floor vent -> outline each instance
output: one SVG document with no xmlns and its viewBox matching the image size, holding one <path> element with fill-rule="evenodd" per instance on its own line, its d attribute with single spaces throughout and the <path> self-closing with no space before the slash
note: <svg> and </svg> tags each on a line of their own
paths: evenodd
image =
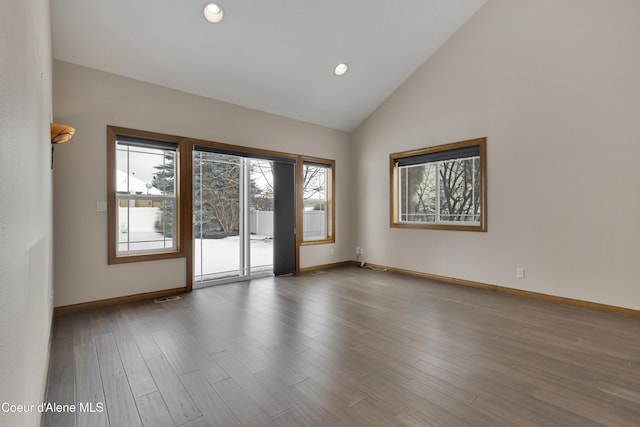
<svg viewBox="0 0 640 427">
<path fill-rule="evenodd" d="M 181 299 L 180 296 L 176 295 L 177 296 L 171 296 L 162 298 L 154 299 L 154 303 L 162 303 L 169 302 Z"/>
<path fill-rule="evenodd" d="M 318 271 L 314 271 L 309 274 L 313 275 L 323 274 L 326 272 L 322 270 L 316 270 Z"/>
</svg>

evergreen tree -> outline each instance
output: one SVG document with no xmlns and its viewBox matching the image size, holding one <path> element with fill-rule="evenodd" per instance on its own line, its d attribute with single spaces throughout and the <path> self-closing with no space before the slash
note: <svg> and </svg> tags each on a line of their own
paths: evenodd
<svg viewBox="0 0 640 427">
<path fill-rule="evenodd" d="M 152 182 L 152 187 L 158 189 L 162 195 L 175 195 L 175 152 L 171 151 L 167 151 L 164 155 L 164 163 L 154 166 L 157 171 L 154 175 Z M 160 207 L 160 219 L 156 220 L 155 227 L 156 231 L 168 237 L 173 237 L 174 220 L 174 212 L 175 208 L 173 203 L 168 202 Z"/>
</svg>

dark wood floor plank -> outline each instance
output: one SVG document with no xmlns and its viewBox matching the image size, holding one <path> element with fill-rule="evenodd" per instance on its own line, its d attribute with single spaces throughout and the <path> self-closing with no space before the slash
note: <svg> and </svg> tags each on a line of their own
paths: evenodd
<svg viewBox="0 0 640 427">
<path fill-rule="evenodd" d="M 110 425 L 120 424 L 198 427 L 213 425 L 302 426 L 443 426 L 637 425 L 640 415 L 640 318 L 452 285 L 394 274 L 347 267 L 289 277 L 268 277 L 198 290 L 170 303 L 136 302 L 55 317 L 46 401 L 71 404 L 100 399 L 106 400 Z M 101 418 L 70 412 L 43 414 L 43 425 L 65 426 L 105 424 Z"/>
<path fill-rule="evenodd" d="M 287 410 L 287 411 L 283 413 L 271 420 L 274 425 L 278 427 L 305 427 L 309 425 L 304 422 L 297 417 L 291 410 Z"/>
<path fill-rule="evenodd" d="M 467 405 L 457 401 L 433 389 L 428 393 L 417 393 L 411 390 L 379 377 L 372 375 L 363 381 L 369 387 L 373 388 L 379 395 L 383 396 L 387 399 L 395 399 L 400 401 L 424 414 L 428 417 L 435 413 L 438 418 L 448 418 L 462 424 L 473 425 L 499 425 L 499 421 L 486 416 Z M 398 415 L 401 411 L 393 415 Z"/>
<path fill-rule="evenodd" d="M 144 427 L 173 427 L 174 425 L 165 403 L 158 391 L 155 391 L 136 398 L 135 400 L 142 423 Z"/>
<path fill-rule="evenodd" d="M 358 371 L 361 376 L 365 377 L 375 372 L 379 376 L 387 378 L 399 384 L 403 384 L 411 379 L 415 373 L 409 365 L 402 365 L 394 361 L 387 363 L 376 359 L 374 355 L 356 351 L 357 345 L 351 346 L 339 342 L 330 337 L 326 337 L 323 335 L 314 338 L 313 342 L 308 344 L 309 348 L 313 349 L 324 356 L 348 365 L 353 369 Z"/>
<path fill-rule="evenodd" d="M 156 391 L 157 387 L 153 379 L 135 341 L 126 340 L 117 342 L 117 345 L 123 366 L 125 370 L 134 397 L 138 397 Z"/>
<path fill-rule="evenodd" d="M 327 385 L 319 384 L 313 380 L 315 379 L 309 378 L 293 386 L 302 393 L 309 399 L 324 410 L 332 414 L 339 414 L 341 409 L 355 404 L 365 398 L 363 396 L 356 400 L 350 399 L 346 399 L 338 394 L 337 393 L 337 388 Z"/>
<path fill-rule="evenodd" d="M 339 372 L 333 372 L 327 364 L 320 362 L 311 355 L 308 350 L 299 354 L 294 363 L 294 368 L 298 371 L 303 373 L 319 385 L 341 398 L 345 406 L 350 406 L 365 398 L 365 394 L 360 390 L 350 384 L 349 378 Z"/>
<path fill-rule="evenodd" d="M 142 316 L 140 319 L 128 323 L 129 328 L 137 344 L 142 355 L 146 359 L 162 353 L 154 339 Z"/>
<path fill-rule="evenodd" d="M 373 374 L 362 375 L 362 372 L 353 365 L 348 363 L 339 364 L 310 349 L 301 356 L 323 370 L 331 381 L 337 385 L 336 394 L 344 395 L 347 399 L 351 399 L 356 402 L 366 398 L 374 402 L 379 409 L 395 415 L 401 411 L 407 404 L 386 393 L 380 394 L 378 389 L 370 386 L 370 383 L 366 381 L 371 378 Z"/>
<path fill-rule="evenodd" d="M 224 402 L 204 376 L 198 371 L 184 375 L 180 379 L 203 415 L 211 427 L 219 426 L 220 427 L 232 427 L 236 426 L 241 427 L 241 424 L 230 409 Z"/>
<path fill-rule="evenodd" d="M 356 344 L 358 339 L 347 339 L 345 340 L 324 334 L 321 334 L 308 342 L 307 346 L 312 350 L 331 360 L 341 361 L 344 364 L 348 364 L 353 372 L 360 376 L 369 376 L 373 371 L 370 365 L 362 360 L 353 349 Z"/>
<path fill-rule="evenodd" d="M 180 425 L 192 420 L 194 420 L 202 416 L 202 415 L 175 373 L 163 355 L 155 355 L 146 360 L 148 366 L 175 424 Z"/>
<path fill-rule="evenodd" d="M 444 411 L 440 408 L 431 408 L 427 410 L 423 408 L 423 412 L 418 411 L 408 405 L 395 417 L 405 425 L 409 427 L 438 427 L 450 425 L 454 425 L 458 427 L 471 427 L 473 426 L 457 418 L 454 415 Z"/>
<path fill-rule="evenodd" d="M 288 346 L 278 346 L 270 348 L 263 345 L 252 337 L 246 335 L 235 339 L 238 351 L 252 354 L 259 359 L 272 370 L 277 372 L 288 384 L 293 385 L 307 378 L 305 375 L 292 369 L 291 362 L 295 358 L 299 352 L 292 351 Z M 264 371 L 262 370 L 256 372 Z"/>
<path fill-rule="evenodd" d="M 134 339 L 125 316 L 122 312 L 124 305 L 114 307 L 114 311 L 107 319 L 111 325 L 111 331 L 117 344 L 124 341 L 133 341 Z"/>
<path fill-rule="evenodd" d="M 190 330 L 189 332 L 205 351 L 209 354 L 214 354 L 225 350 L 224 346 L 220 343 L 215 333 L 210 331 L 204 331 L 200 330 Z"/>
<path fill-rule="evenodd" d="M 486 392 L 481 397 L 482 401 L 473 405 L 482 405 L 486 410 L 488 402 L 497 402 L 498 409 L 494 409 L 495 414 L 504 412 L 504 418 L 508 417 L 507 411 L 512 411 L 515 417 L 527 417 L 538 422 L 547 417 L 551 417 L 559 423 L 571 425 L 594 425 L 602 423 L 606 425 L 611 425 L 611 420 L 607 418 L 607 413 L 612 411 L 611 401 L 607 402 L 607 398 L 616 399 L 612 396 L 593 397 L 597 391 L 596 387 L 580 387 L 572 389 L 569 381 L 548 376 L 542 371 L 536 369 L 534 373 L 515 365 L 507 369 L 503 369 L 487 362 L 483 370 L 470 376 L 467 381 L 474 382 Z M 627 417 L 640 417 L 640 412 L 635 415 L 629 412 L 629 406 L 623 403 L 616 406 L 616 414 L 612 415 L 614 421 L 620 425 L 624 425 L 624 413 L 627 412 Z M 580 395 L 579 399 L 571 398 L 571 394 Z M 640 411 L 639 406 L 635 410 Z M 595 410 L 598 414 L 592 414 Z"/>
<path fill-rule="evenodd" d="M 602 391 L 613 395 L 626 400 L 639 407 L 640 407 L 640 390 L 636 389 L 635 390 L 607 382 L 601 381 L 598 385 L 598 389 Z"/>
<path fill-rule="evenodd" d="M 346 380 L 349 382 L 357 382 L 362 378 L 371 375 L 372 371 L 366 368 L 355 362 L 351 362 L 348 358 L 339 358 L 337 359 L 323 355 L 311 348 L 298 356 L 302 359 L 308 360 L 316 366 L 334 374 L 339 374 L 341 378 Z"/>
<path fill-rule="evenodd" d="M 304 337 L 302 340 L 300 336 L 294 337 L 284 333 L 279 333 L 279 331 L 266 330 L 265 328 L 260 328 L 246 331 L 236 337 L 237 338 L 248 335 L 254 340 L 265 347 L 275 351 L 278 350 L 286 349 L 288 353 L 294 355 L 307 349 L 306 343 L 308 342 L 308 338 Z"/>
<path fill-rule="evenodd" d="M 164 356 L 178 376 L 198 370 L 198 365 L 192 359 L 190 354 L 178 341 L 178 334 L 165 330 L 156 330 L 153 334 L 154 339 L 160 348 Z"/>
<path fill-rule="evenodd" d="M 109 423 L 111 427 L 133 427 L 142 426 L 142 422 L 138 413 L 136 404 L 130 390 L 128 382 L 125 376 L 119 376 L 110 378 L 104 382 L 104 389 L 106 408 L 109 419 Z"/>
<path fill-rule="evenodd" d="M 367 398 L 358 402 L 350 407 L 341 409 L 340 412 L 344 415 L 344 419 L 348 420 L 347 425 L 352 426 L 369 427 L 367 426 L 388 427 L 405 427 L 404 423 L 385 411 L 379 409 L 375 404 Z"/>
<path fill-rule="evenodd" d="M 220 366 L 209 353 L 207 353 L 197 340 L 189 334 L 185 334 L 177 337 L 176 339 L 178 344 L 188 353 L 190 358 L 199 372 L 205 377 L 210 384 L 220 381 L 229 377 L 229 376 Z"/>
<path fill-rule="evenodd" d="M 230 407 L 236 418 L 246 427 L 265 427 L 273 425 L 268 415 L 260 409 L 256 403 L 250 397 L 232 378 L 228 378 L 213 385 L 214 389 L 223 399 L 228 407 Z"/>
<path fill-rule="evenodd" d="M 94 337 L 108 333 L 112 333 L 115 329 L 116 324 L 113 321 L 112 315 L 113 313 L 114 307 L 103 307 L 97 309 L 92 312 L 91 321 L 91 332 Z"/>
<path fill-rule="evenodd" d="M 204 417 L 200 417 L 195 420 L 186 423 L 181 425 L 180 427 L 210 427 L 208 422 Z"/>
<path fill-rule="evenodd" d="M 57 340 L 68 339 L 73 339 L 73 322 L 75 317 L 74 314 L 67 314 L 65 315 L 61 315 L 56 317 L 52 327 L 52 342 Z"/>
<path fill-rule="evenodd" d="M 413 378 L 401 385 L 405 388 L 421 396 L 428 396 L 435 391 L 446 395 L 461 403 L 469 405 L 473 403 L 477 397 L 477 393 L 474 388 L 474 384 L 469 384 L 467 388 L 463 388 L 434 377 L 426 377 L 425 376 L 418 378 Z"/>
<path fill-rule="evenodd" d="M 289 409 L 279 416 L 273 419 L 274 424 L 279 425 L 287 425 L 295 420 L 298 426 L 333 426 L 337 427 L 342 425 L 339 421 L 314 403 L 294 387 L 285 382 L 278 372 L 268 369 L 255 375 L 265 386 L 269 392 L 274 394 L 281 401 L 286 402 Z"/>
<path fill-rule="evenodd" d="M 96 350 L 95 346 L 89 343 L 80 345 L 75 347 L 74 352 L 76 399 L 84 404 L 88 404 L 96 408 L 96 412 L 81 410 L 76 411 L 76 420 L 77 426 L 102 427 L 109 425 L 107 414 L 104 410 L 105 399 Z M 99 410 L 97 405 L 101 405 Z"/>
<path fill-rule="evenodd" d="M 240 388 L 271 418 L 282 413 L 289 408 L 284 403 L 279 401 L 267 391 L 254 375 L 230 353 L 226 351 L 218 353 L 213 356 L 218 363 L 229 375 Z"/>
<path fill-rule="evenodd" d="M 65 405 L 73 405 L 77 402 L 75 394 L 75 364 L 69 362 L 74 360 L 74 338 L 65 338 L 53 341 L 50 360 L 48 384 L 46 396 L 46 402 Z M 43 425 L 47 427 L 70 427 L 75 426 L 75 413 L 64 411 L 66 412 L 46 412 L 43 417 Z"/>
<path fill-rule="evenodd" d="M 108 333 L 106 334 L 95 336 L 95 343 L 101 375 L 104 382 L 114 378 L 120 377 L 125 375 L 125 371 L 112 333 Z"/>
<path fill-rule="evenodd" d="M 264 362 L 252 352 L 248 350 L 246 345 L 242 345 L 238 340 L 240 337 L 235 338 L 222 338 L 220 341 L 227 351 L 231 353 L 252 373 L 256 373 L 268 368 L 268 365 Z"/>
<path fill-rule="evenodd" d="M 73 319 L 73 327 L 72 325 L 73 333 L 73 344 L 74 346 L 93 342 L 93 335 L 91 327 L 91 312 L 83 311 L 76 314 Z"/>
</svg>

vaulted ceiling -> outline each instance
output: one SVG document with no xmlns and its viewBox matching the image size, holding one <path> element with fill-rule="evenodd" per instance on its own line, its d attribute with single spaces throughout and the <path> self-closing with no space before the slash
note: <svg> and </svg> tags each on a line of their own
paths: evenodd
<svg viewBox="0 0 640 427">
<path fill-rule="evenodd" d="M 352 131 L 484 4 L 487 0 L 409 0 L 395 1 L 369 0 L 216 0 L 224 11 L 224 20 L 217 24 L 208 23 L 202 15 L 206 0 L 52 0 L 53 58 L 60 60 L 223 101 L 345 131 Z M 350 66 L 346 75 L 339 77 L 333 74 L 334 67 L 342 61 Z"/>
</svg>

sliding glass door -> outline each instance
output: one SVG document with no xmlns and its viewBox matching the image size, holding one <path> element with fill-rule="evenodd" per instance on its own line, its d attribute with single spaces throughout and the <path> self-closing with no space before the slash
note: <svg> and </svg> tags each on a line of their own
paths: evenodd
<svg viewBox="0 0 640 427">
<path fill-rule="evenodd" d="M 248 163 L 249 175 L 249 197 L 248 201 L 249 207 L 249 247 L 250 273 L 254 274 L 273 271 L 274 255 L 274 199 L 273 176 L 273 162 L 259 159 L 246 159 Z"/>
<path fill-rule="evenodd" d="M 193 183 L 194 287 L 261 274 L 269 274 L 273 273 L 274 200 L 273 161 L 213 152 L 193 150 Z"/>
</svg>

